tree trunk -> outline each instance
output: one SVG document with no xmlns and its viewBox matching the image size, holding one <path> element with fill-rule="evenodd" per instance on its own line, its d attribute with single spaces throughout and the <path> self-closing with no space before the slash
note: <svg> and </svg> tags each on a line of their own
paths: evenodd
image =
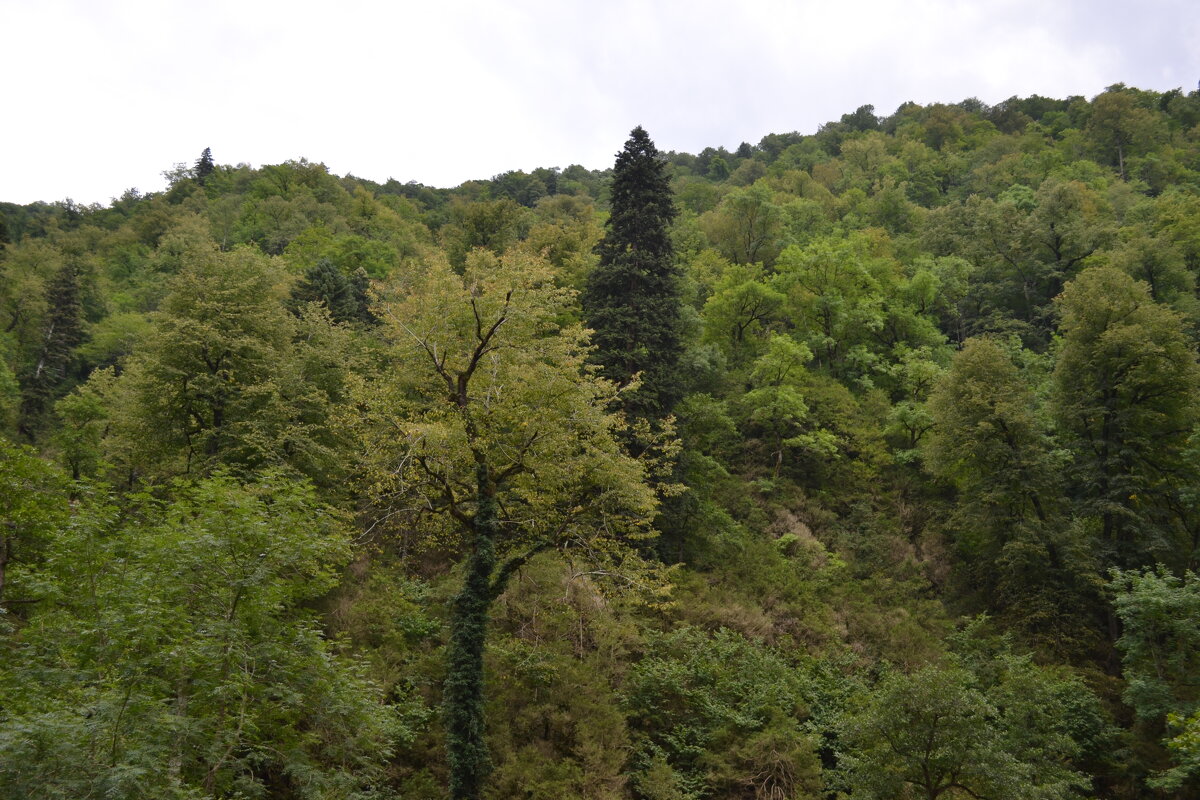
<svg viewBox="0 0 1200 800">
<path fill-rule="evenodd" d="M 167 773 L 171 787 L 183 787 L 183 767 L 186 743 L 185 738 L 186 719 L 189 700 L 188 691 L 188 679 L 186 675 L 182 675 L 177 679 L 173 710 L 175 717 L 174 723 L 178 726 L 167 765 Z"/>
<path fill-rule="evenodd" d="M 5 583 L 6 569 L 9 558 L 10 550 L 10 541 L 8 537 L 0 535 L 0 602 L 2 602 Z"/>
<path fill-rule="evenodd" d="M 444 690 L 444 706 L 450 774 L 450 795 L 453 800 L 479 800 L 491 766 L 484 735 L 484 683 L 483 656 L 489 607 L 492 601 L 491 577 L 496 564 L 495 539 L 497 531 L 497 508 L 488 468 L 484 463 L 477 466 L 478 508 L 473 522 L 474 546 L 467 563 L 463 586 L 455 599 L 452 613 L 447 675 Z"/>
</svg>

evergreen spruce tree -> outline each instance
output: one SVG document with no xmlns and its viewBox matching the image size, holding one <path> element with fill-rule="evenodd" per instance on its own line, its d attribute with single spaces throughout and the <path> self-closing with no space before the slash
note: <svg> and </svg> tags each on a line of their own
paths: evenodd
<svg viewBox="0 0 1200 800">
<path fill-rule="evenodd" d="M 52 400 L 59 395 L 67 378 L 75 348 L 83 342 L 85 337 L 83 309 L 78 274 L 73 266 L 65 266 L 56 273 L 45 287 L 47 310 L 35 359 L 22 379 L 22 410 L 20 428 L 27 437 L 32 438 Z"/>
<path fill-rule="evenodd" d="M 317 302 L 325 306 L 333 320 L 340 323 L 358 322 L 370 325 L 378 322 L 369 309 L 369 278 L 360 267 L 352 276 L 347 276 L 329 259 L 321 258 L 315 265 L 307 270 L 302 279 L 292 288 L 289 306 L 297 315 L 301 308 L 309 302 Z"/>
<path fill-rule="evenodd" d="M 586 322 L 595 331 L 592 340 L 597 349 L 593 357 L 604 376 L 623 385 L 640 372 L 642 386 L 634 393 L 626 394 L 626 409 L 631 415 L 650 419 L 661 418 L 669 412 L 680 395 L 677 366 L 681 350 L 679 279 L 668 229 L 676 214 L 665 163 L 643 127 L 637 126 L 617 157 L 611 187 L 611 211 L 604 237 L 597 246 L 600 262 L 591 274 L 581 300 Z"/>
<path fill-rule="evenodd" d="M 297 312 L 310 301 L 323 304 L 334 321 L 343 322 L 353 318 L 357 310 L 350 283 L 338 267 L 328 259 L 322 258 L 312 267 L 307 270 L 302 278 L 292 289 L 290 306 Z"/>
<path fill-rule="evenodd" d="M 195 178 L 202 186 L 208 177 L 214 171 L 215 167 L 211 152 L 211 148 L 206 147 L 203 151 L 199 159 L 195 163 L 194 172 Z"/>
</svg>

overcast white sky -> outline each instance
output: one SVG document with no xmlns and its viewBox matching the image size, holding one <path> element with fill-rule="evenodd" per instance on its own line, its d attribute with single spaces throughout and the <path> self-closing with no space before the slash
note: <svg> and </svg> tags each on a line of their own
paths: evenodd
<svg viewBox="0 0 1200 800">
<path fill-rule="evenodd" d="M 1093 96 L 1115 81 L 1152 90 L 1195 89 L 1200 75 L 1200 7 L 1192 0 L 894 0 L 421 0 L 325 0 L 0 0 L 0 74 L 6 75 L 0 105 L 0 201 L 73 200 L 105 203 L 132 186 L 148 192 L 165 188 L 161 173 L 211 147 L 217 163 L 273 163 L 300 157 L 323 162 L 335 173 L 448 186 L 510 170 L 578 163 L 593 169 L 609 166 L 632 126 L 643 124 L 661 150 L 699 151 L 707 146 L 733 147 L 772 132 L 810 132 L 867 102 L 886 115 L 903 102 L 954 102 L 973 96 L 992 104 L 1014 95 Z"/>
</svg>

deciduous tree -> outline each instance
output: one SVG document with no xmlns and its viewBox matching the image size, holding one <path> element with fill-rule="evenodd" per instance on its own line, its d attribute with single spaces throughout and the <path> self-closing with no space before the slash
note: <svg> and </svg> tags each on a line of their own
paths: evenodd
<svg viewBox="0 0 1200 800">
<path fill-rule="evenodd" d="M 1126 567 L 1143 565 L 1156 559 L 1175 564 L 1186 557 L 1175 534 L 1186 510 L 1177 493 L 1195 471 L 1185 452 L 1200 411 L 1200 368 L 1177 313 L 1151 300 L 1146 285 L 1111 267 L 1087 269 L 1068 285 L 1057 301 L 1062 317 L 1062 344 L 1054 376 L 1054 405 L 1059 424 L 1074 455 L 1071 477 L 1082 502 L 1081 513 L 1098 521 L 1101 546 L 1111 564 Z"/>
<path fill-rule="evenodd" d="M 1099 588 L 1087 548 L 1065 518 L 1060 460 L 1049 432 L 1050 420 L 1013 359 L 1014 346 L 993 338 L 975 338 L 967 341 L 931 394 L 928 405 L 934 425 L 924 452 L 929 471 L 954 485 L 959 492 L 948 526 L 963 560 L 964 585 L 974 587 L 992 611 L 1000 613 L 1038 639 L 1061 649 L 1079 641 L 1088 632 L 1079 615 L 1086 601 L 1097 601 Z"/>
<path fill-rule="evenodd" d="M 461 588 L 453 602 L 444 702 L 453 799 L 478 800 L 491 766 L 484 738 L 483 653 L 490 608 L 515 572 L 534 555 L 545 550 L 579 548 L 616 570 L 633 556 L 625 537 L 641 535 L 656 502 L 643 481 L 643 465 L 624 453 L 615 438 L 624 421 L 611 411 L 617 388 L 587 365 L 587 332 L 579 326 L 559 327 L 572 299 L 569 290 L 555 287 L 552 273 L 534 257 L 518 254 L 499 260 L 479 250 L 459 276 L 445 262 L 431 264 L 382 306 L 383 328 L 393 344 L 393 366 L 379 382 L 360 392 L 361 430 L 375 497 L 382 511 L 446 546 L 456 544 L 465 553 Z"/>
<path fill-rule="evenodd" d="M 403 718 L 394 716 L 354 664 L 333 651 L 312 613 L 302 609 L 334 586 L 350 552 L 348 532 L 339 517 L 317 501 L 311 488 L 274 475 L 244 486 L 224 475 L 180 490 L 174 501 L 161 504 L 143 496 L 123 519 L 98 498 L 85 496 L 75 503 L 71 519 L 48 538 L 44 563 L 37 576 L 42 599 L 19 634 L 4 642 L 0 679 L 0 796 L 64 799 L 91 796 L 134 798 L 263 796 L 348 797 L 378 779 L 392 736 L 405 733 Z"/>
<path fill-rule="evenodd" d="M 12 445 L 0 435 L 0 616 L 6 612 L 9 589 L 14 583 L 20 585 L 20 579 L 41 555 L 48 541 L 67 518 L 66 480 L 57 471 L 37 457 L 31 449 Z M 16 598 L 21 602 L 30 602 L 31 598 Z"/>
<path fill-rule="evenodd" d="M 1072 705 L 1087 705 L 1088 692 L 1078 679 L 1058 677 L 1017 658 L 1007 657 L 990 665 L 1000 669 L 1000 678 L 989 686 L 963 667 L 927 667 L 908 675 L 897 673 L 887 676 L 858 711 L 849 715 L 844 722 L 841 776 L 855 797 L 878 799 L 913 796 L 934 800 L 944 797 L 1004 797 L 1019 800 L 1055 800 L 1073 797 L 1089 783 L 1069 762 L 1082 750 L 1072 731 Z"/>
<path fill-rule="evenodd" d="M 344 331 L 320 312 L 307 309 L 298 317 L 287 312 L 278 285 L 281 278 L 268 259 L 245 247 L 223 254 L 208 244 L 184 252 L 182 270 L 174 279 L 147 336 L 127 361 L 121 376 L 103 386 L 110 424 L 103 450 L 124 475 L 159 479 L 182 474 L 207 475 L 219 467 L 240 470 L 286 465 L 326 486 L 337 485 L 340 435 L 329 422 L 332 410 L 342 396 L 342 382 L 350 357 Z"/>
</svg>

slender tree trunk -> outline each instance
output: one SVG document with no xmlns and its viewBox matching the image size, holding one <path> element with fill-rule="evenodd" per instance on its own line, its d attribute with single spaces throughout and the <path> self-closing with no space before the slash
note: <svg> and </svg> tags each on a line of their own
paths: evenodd
<svg viewBox="0 0 1200 800">
<path fill-rule="evenodd" d="M 468 559 L 462 588 L 455 599 L 452 613 L 447 675 L 444 690 L 444 705 L 450 773 L 450 793 L 452 800 L 479 800 L 491 766 L 484 735 L 484 681 L 483 656 L 489 608 L 493 599 L 491 577 L 496 565 L 495 539 L 497 531 L 497 507 L 488 467 L 480 463 L 477 467 L 478 508 L 473 522 L 475 547 Z"/>
<path fill-rule="evenodd" d="M 176 718 L 175 723 L 180 727 L 175 735 L 170 757 L 167 764 L 167 773 L 172 787 L 181 787 L 183 783 L 183 770 L 185 743 L 184 727 L 189 702 L 188 687 L 188 681 L 186 675 L 181 675 L 177 681 L 173 710 Z"/>
<path fill-rule="evenodd" d="M 6 569 L 9 558 L 10 550 L 10 541 L 8 537 L 0 534 L 0 602 L 2 602 L 5 583 Z"/>
</svg>

